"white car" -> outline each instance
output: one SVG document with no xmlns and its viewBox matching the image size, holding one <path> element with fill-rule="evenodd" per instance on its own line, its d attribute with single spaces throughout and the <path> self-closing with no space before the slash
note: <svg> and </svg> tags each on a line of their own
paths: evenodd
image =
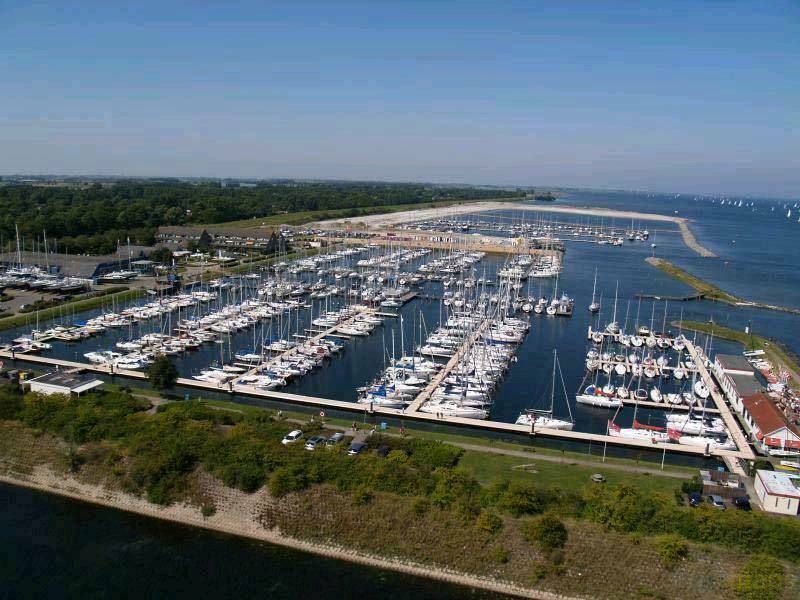
<svg viewBox="0 0 800 600">
<path fill-rule="evenodd" d="M 294 430 L 289 433 L 282 439 L 281 443 L 285 445 L 293 443 L 298 441 L 303 438 L 303 432 L 300 430 Z"/>
</svg>

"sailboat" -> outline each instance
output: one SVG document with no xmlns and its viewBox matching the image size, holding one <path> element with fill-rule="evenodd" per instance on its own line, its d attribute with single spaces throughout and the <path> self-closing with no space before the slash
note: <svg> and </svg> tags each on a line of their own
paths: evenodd
<svg viewBox="0 0 800 600">
<path fill-rule="evenodd" d="M 588 309 L 592 313 L 597 313 L 600 309 L 600 304 L 596 298 L 596 291 L 597 271 L 596 267 L 595 272 L 593 288 L 592 301 Z"/>
<path fill-rule="evenodd" d="M 606 330 L 609 334 L 616 335 L 620 333 L 620 328 L 618 323 L 616 319 L 617 311 L 618 285 L 618 280 L 617 282 L 615 292 L 615 298 L 613 312 L 612 321 L 606 326 Z"/>
<path fill-rule="evenodd" d="M 554 357 L 552 379 L 550 405 L 549 410 L 526 409 L 516 420 L 516 424 L 529 426 L 533 429 L 538 427 L 541 428 L 572 431 L 574 424 L 560 367 L 558 363 L 556 350 L 554 349 L 553 353 Z M 555 378 L 557 363 L 561 380 L 565 399 L 570 416 L 569 420 L 560 419 L 553 417 L 554 405 L 554 400 Z"/>
</svg>

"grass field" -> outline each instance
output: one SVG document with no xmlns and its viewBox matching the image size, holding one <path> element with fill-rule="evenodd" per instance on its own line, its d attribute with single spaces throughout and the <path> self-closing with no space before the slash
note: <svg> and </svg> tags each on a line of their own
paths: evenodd
<svg viewBox="0 0 800 600">
<path fill-rule="evenodd" d="M 549 487 L 557 487 L 570 491 L 579 491 L 591 482 L 592 474 L 602 473 L 611 485 L 622 483 L 633 485 L 645 491 L 656 491 L 670 494 L 680 487 L 680 480 L 672 477 L 632 473 L 611 469 L 603 469 L 602 462 L 595 467 L 591 467 L 567 463 L 558 463 L 537 459 L 535 455 L 528 458 L 472 451 L 466 451 L 459 462 L 459 466 L 471 474 L 483 484 L 489 484 L 506 480 L 527 483 Z M 687 473 L 687 480 L 692 476 Z"/>
</svg>

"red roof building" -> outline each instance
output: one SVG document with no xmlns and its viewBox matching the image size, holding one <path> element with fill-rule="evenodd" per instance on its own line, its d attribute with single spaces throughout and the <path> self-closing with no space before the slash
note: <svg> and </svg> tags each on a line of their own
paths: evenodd
<svg viewBox="0 0 800 600">
<path fill-rule="evenodd" d="M 790 454 L 797 454 L 800 450 L 800 430 L 792 423 L 790 419 L 775 402 L 775 401 L 763 392 L 742 397 L 742 415 L 745 423 L 754 439 L 761 444 L 763 450 L 773 455 Z"/>
</svg>

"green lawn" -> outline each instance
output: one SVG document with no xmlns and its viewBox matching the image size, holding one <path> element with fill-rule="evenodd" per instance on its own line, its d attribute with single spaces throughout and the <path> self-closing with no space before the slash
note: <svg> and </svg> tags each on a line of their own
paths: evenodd
<svg viewBox="0 0 800 600">
<path fill-rule="evenodd" d="M 591 482 L 591 476 L 596 473 L 602 473 L 607 479 L 608 484 L 628 483 L 646 491 L 655 491 L 671 493 L 680 487 L 680 479 L 652 475 L 629 473 L 613 469 L 603 469 L 602 463 L 595 467 L 589 467 L 567 463 L 562 464 L 538 459 L 534 455 L 529 458 L 499 455 L 468 450 L 459 461 L 459 466 L 471 474 L 483 484 L 488 484 L 505 480 L 537 484 L 546 487 L 559 487 L 565 490 L 578 491 Z"/>
</svg>

